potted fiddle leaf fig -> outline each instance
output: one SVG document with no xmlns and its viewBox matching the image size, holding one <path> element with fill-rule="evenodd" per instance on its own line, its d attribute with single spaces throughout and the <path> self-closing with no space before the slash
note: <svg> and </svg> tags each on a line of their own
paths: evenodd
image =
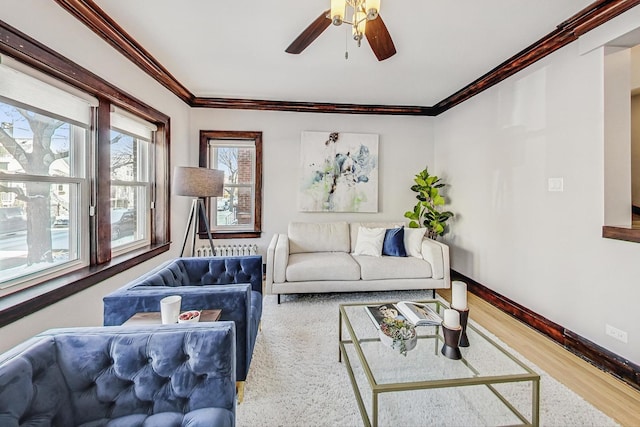
<svg viewBox="0 0 640 427">
<path fill-rule="evenodd" d="M 446 222 L 455 215 L 451 212 L 442 209 L 446 202 L 439 189 L 446 186 L 437 175 L 430 175 L 427 168 L 415 175 L 414 180 L 415 184 L 411 186 L 411 190 L 417 193 L 416 197 L 418 200 L 412 211 L 405 212 L 404 216 L 411 220 L 408 227 L 413 228 L 425 227 L 427 230 L 427 237 L 434 239 L 446 233 Z"/>
</svg>

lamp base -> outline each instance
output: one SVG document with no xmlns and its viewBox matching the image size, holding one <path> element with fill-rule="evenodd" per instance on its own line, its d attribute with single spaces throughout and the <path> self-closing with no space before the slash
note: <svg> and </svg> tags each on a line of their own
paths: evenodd
<svg viewBox="0 0 640 427">
<path fill-rule="evenodd" d="M 214 253 L 214 247 L 203 199 L 199 198 L 193 198 L 191 208 L 180 255 L 180 257 L 184 257 L 185 250 L 190 236 L 192 237 L 191 242 L 191 256 L 195 256 L 195 247 L 200 225 L 200 219 L 202 218 L 205 230 L 206 230 L 212 253 Z M 193 233 L 190 232 L 193 224 Z"/>
</svg>

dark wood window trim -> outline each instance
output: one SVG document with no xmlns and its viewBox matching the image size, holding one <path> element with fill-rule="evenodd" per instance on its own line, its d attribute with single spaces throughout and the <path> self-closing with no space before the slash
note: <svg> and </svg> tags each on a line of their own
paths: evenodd
<svg viewBox="0 0 640 427">
<path fill-rule="evenodd" d="M 37 70 L 49 75 L 98 98 L 100 102 L 98 109 L 99 117 L 97 173 L 97 215 L 91 218 L 90 231 L 94 237 L 90 249 L 90 265 L 0 298 L 0 328 L 65 298 L 101 282 L 170 249 L 170 197 L 169 188 L 170 118 L 119 89 L 106 81 L 44 45 L 0 20 L 0 54 L 5 54 Z M 158 129 L 154 143 L 155 167 L 155 179 L 152 190 L 155 197 L 155 206 L 152 212 L 152 227 L 151 244 L 117 257 L 111 257 L 110 238 L 101 238 L 100 234 L 110 229 L 108 182 L 109 178 L 109 156 L 105 156 L 100 147 L 108 152 L 109 122 L 109 109 L 112 104 L 127 110 L 156 125 Z"/>
<path fill-rule="evenodd" d="M 252 231 L 212 231 L 212 237 L 216 239 L 251 238 L 260 238 L 262 233 L 261 227 L 262 207 L 262 132 L 256 131 L 226 131 L 200 130 L 199 155 L 199 167 L 209 167 L 208 161 L 209 153 L 208 140 L 213 139 L 242 140 L 251 140 L 255 141 L 255 155 L 256 159 L 255 172 L 255 195 L 254 222 Z M 207 238 L 205 230 L 199 230 L 199 237 L 203 239 Z M 210 203 L 207 203 L 207 213 L 209 213 L 211 208 Z"/>
<path fill-rule="evenodd" d="M 602 226 L 602 237 L 607 238 L 625 241 L 631 242 L 640 243 L 640 229 L 631 227 L 611 226 Z"/>
</svg>

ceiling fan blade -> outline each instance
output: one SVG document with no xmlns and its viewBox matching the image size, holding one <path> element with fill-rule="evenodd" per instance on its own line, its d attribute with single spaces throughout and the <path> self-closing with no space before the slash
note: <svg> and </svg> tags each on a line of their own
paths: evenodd
<svg viewBox="0 0 640 427">
<path fill-rule="evenodd" d="M 367 21 L 365 29 L 365 34 L 371 48 L 379 61 L 382 61 L 396 54 L 396 49 L 389 33 L 380 15 L 375 20 Z"/>
<path fill-rule="evenodd" d="M 291 44 L 285 51 L 286 52 L 292 54 L 299 54 L 315 40 L 322 32 L 328 28 L 332 21 L 328 18 L 329 10 L 324 12 L 305 29 Z"/>
</svg>

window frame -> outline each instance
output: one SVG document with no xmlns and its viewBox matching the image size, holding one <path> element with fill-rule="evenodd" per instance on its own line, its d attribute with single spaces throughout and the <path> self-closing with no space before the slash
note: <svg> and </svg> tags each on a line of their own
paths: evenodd
<svg viewBox="0 0 640 427">
<path fill-rule="evenodd" d="M 0 298 L 0 327 L 7 325 L 48 306 L 125 271 L 170 249 L 170 194 L 169 190 L 170 150 L 170 117 L 147 105 L 72 61 L 22 33 L 0 20 L 0 54 L 8 56 L 26 66 L 43 73 L 97 98 L 99 102 L 96 112 L 94 137 L 97 141 L 94 153 L 91 157 L 93 172 L 89 177 L 94 183 L 89 195 L 95 214 L 88 217 L 90 234 L 89 265 L 44 281 Z M 110 154 L 109 146 L 110 136 L 110 112 L 112 105 L 121 108 L 157 126 L 156 137 L 149 151 L 155 162 L 151 186 L 152 201 L 150 244 L 112 257 L 110 237 Z"/>
<path fill-rule="evenodd" d="M 211 157 L 209 140 L 252 141 L 255 148 L 254 183 L 253 218 L 253 230 L 211 230 L 212 236 L 217 239 L 248 238 L 259 238 L 262 233 L 262 143 L 262 132 L 258 131 L 233 131 L 201 130 L 199 141 L 199 166 L 209 168 L 209 160 Z M 212 206 L 212 198 L 210 198 L 205 202 L 208 219 L 218 210 Z M 202 227 L 199 231 L 199 237 L 203 239 L 207 238 L 206 232 Z"/>
</svg>

